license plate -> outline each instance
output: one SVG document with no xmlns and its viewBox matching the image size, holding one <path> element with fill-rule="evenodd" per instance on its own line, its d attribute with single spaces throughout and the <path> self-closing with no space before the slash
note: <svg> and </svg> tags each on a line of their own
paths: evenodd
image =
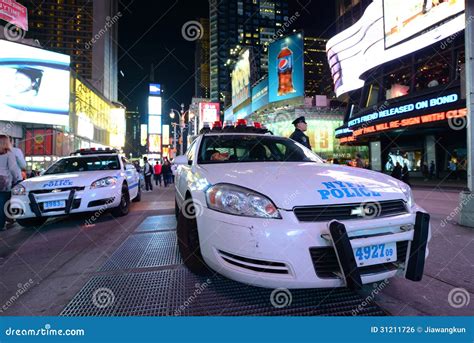
<svg viewBox="0 0 474 343">
<path fill-rule="evenodd" d="M 55 201 L 48 201 L 43 203 L 43 209 L 46 210 L 54 209 L 65 208 L 66 207 L 66 203 L 65 200 L 59 200 Z"/>
<path fill-rule="evenodd" d="M 397 260 L 397 255 L 396 242 L 388 243 L 367 246 L 354 249 L 354 253 L 356 260 L 358 266 L 360 267 L 393 262 Z"/>
</svg>

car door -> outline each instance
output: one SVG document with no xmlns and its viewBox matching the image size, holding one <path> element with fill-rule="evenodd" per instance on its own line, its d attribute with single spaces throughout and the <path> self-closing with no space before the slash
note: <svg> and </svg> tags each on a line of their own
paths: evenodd
<svg viewBox="0 0 474 343">
<path fill-rule="evenodd" d="M 126 158 L 122 157 L 122 162 L 124 166 L 126 178 L 127 180 L 129 190 L 130 198 L 135 198 L 139 189 L 139 175 L 134 165 L 127 160 Z"/>
</svg>

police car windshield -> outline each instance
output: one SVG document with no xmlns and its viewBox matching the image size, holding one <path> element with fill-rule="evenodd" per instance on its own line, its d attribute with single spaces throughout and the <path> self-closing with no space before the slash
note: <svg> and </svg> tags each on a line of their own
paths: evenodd
<svg viewBox="0 0 474 343">
<path fill-rule="evenodd" d="M 256 162 L 309 162 L 324 163 L 316 154 L 296 143 L 292 140 L 285 138 L 266 135 L 213 135 L 204 137 L 199 150 L 198 160 L 198 164 L 229 163 Z"/>
<path fill-rule="evenodd" d="M 47 175 L 64 173 L 81 172 L 91 171 L 108 170 L 120 170 L 120 165 L 119 160 L 117 156 L 79 156 L 77 157 L 65 158 L 57 162 L 48 169 L 44 174 Z"/>
</svg>

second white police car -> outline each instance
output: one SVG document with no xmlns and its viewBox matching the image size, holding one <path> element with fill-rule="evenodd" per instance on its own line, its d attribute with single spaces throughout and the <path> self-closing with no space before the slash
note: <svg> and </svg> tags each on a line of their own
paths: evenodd
<svg viewBox="0 0 474 343">
<path fill-rule="evenodd" d="M 185 156 L 178 156 L 173 162 L 179 166 L 176 177 L 176 214 L 178 218 L 177 233 L 180 252 L 187 267 L 195 273 L 206 273 L 212 270 L 243 283 L 270 288 L 315 288 L 342 287 L 359 288 L 364 284 L 380 281 L 397 275 L 413 281 L 421 280 L 428 251 L 427 244 L 430 238 L 429 215 L 414 202 L 410 186 L 382 173 L 351 167 L 327 164 L 310 150 L 290 139 L 274 136 L 262 128 L 247 127 L 244 121 L 240 126 L 222 128 L 218 124 L 211 130 L 206 130 L 193 141 Z"/>
<path fill-rule="evenodd" d="M 16 219 L 19 224 L 26 227 L 42 225 L 50 217 L 83 212 L 93 212 L 111 210 L 113 215 L 120 216 L 128 214 L 131 201 L 140 201 L 141 195 L 141 190 L 139 186 L 139 174 L 134 165 L 116 151 L 111 149 L 92 149 L 80 149 L 71 156 L 60 159 L 55 163 L 40 176 L 25 180 L 17 185 L 12 190 L 12 198 L 10 202 L 11 212 L 15 214 Z"/>
</svg>

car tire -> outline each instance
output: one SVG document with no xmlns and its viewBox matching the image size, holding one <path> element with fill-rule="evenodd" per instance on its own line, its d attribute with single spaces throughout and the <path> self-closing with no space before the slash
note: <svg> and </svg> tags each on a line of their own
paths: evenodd
<svg viewBox="0 0 474 343">
<path fill-rule="evenodd" d="M 141 194 L 142 196 L 141 192 L 142 192 L 140 187 L 138 187 L 138 191 L 137 196 L 131 201 L 136 202 L 140 202 L 141 200 Z"/>
<path fill-rule="evenodd" d="M 178 220 L 180 212 L 180 211 L 176 198 L 175 201 L 175 216 L 177 220 Z"/>
<path fill-rule="evenodd" d="M 122 185 L 121 200 L 119 206 L 113 209 L 111 214 L 115 217 L 121 217 L 126 215 L 129 213 L 130 203 L 130 198 L 128 190 L 128 188 L 124 185 L 123 187 Z"/>
<path fill-rule="evenodd" d="M 177 237 L 180 254 L 186 267 L 193 273 L 199 275 L 209 275 L 210 270 L 204 261 L 201 253 L 198 232 L 197 222 L 195 217 L 189 213 L 190 206 L 195 206 L 191 204 L 187 206 L 183 206 L 182 210 L 179 213 L 177 224 Z M 188 214 L 184 213 L 188 208 Z"/>
<path fill-rule="evenodd" d="M 43 218 L 42 217 L 38 218 L 32 218 L 20 219 L 16 219 L 16 222 L 21 226 L 25 228 L 38 228 L 42 226 L 47 220 L 47 218 Z"/>
</svg>

